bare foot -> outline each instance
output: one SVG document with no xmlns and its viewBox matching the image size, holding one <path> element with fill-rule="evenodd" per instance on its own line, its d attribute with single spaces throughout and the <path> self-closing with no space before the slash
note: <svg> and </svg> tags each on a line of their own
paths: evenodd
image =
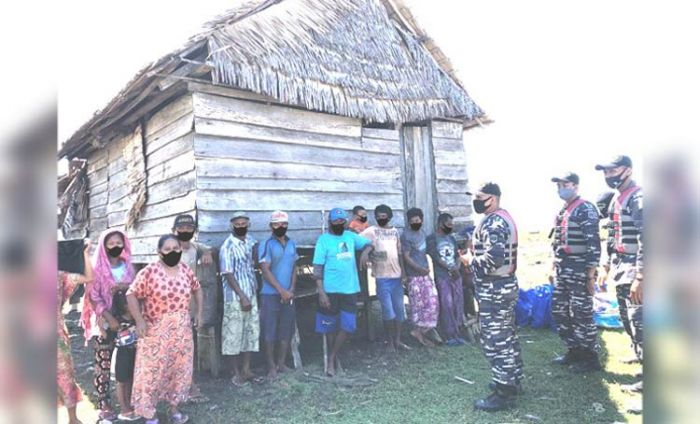
<svg viewBox="0 0 700 424">
<path fill-rule="evenodd" d="M 292 370 L 290 368 L 283 364 L 284 365 L 279 365 L 277 368 L 278 372 L 283 373 L 291 372 Z"/>
<path fill-rule="evenodd" d="M 267 375 L 268 379 L 274 380 L 275 379 L 278 377 L 277 368 L 275 367 L 271 367 Z"/>
<path fill-rule="evenodd" d="M 236 386 L 237 387 L 242 387 L 248 384 L 247 380 L 243 379 L 245 378 L 241 376 L 234 376 L 231 380 L 232 384 Z"/>
<path fill-rule="evenodd" d="M 399 342 L 396 342 L 396 346 L 397 346 L 399 350 L 410 351 L 413 349 L 401 341 L 397 341 Z"/>
<path fill-rule="evenodd" d="M 396 346 L 392 343 L 388 343 L 386 348 L 386 352 L 390 354 L 396 354 L 397 352 Z"/>
<path fill-rule="evenodd" d="M 249 370 L 244 370 L 242 374 L 242 379 L 245 381 L 255 380 L 257 377 L 256 375 Z"/>
<path fill-rule="evenodd" d="M 328 357 L 327 371 L 326 372 L 327 376 L 332 377 L 334 377 L 336 372 L 335 371 L 335 360 L 336 359 Z"/>
</svg>

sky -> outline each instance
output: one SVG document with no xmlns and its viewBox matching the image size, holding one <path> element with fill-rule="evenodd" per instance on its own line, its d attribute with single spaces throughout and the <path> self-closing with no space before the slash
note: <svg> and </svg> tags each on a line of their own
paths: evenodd
<svg viewBox="0 0 700 424">
<path fill-rule="evenodd" d="M 700 27 L 696 24 L 691 2 L 672 1 L 607 1 L 567 2 L 543 0 L 517 1 L 405 0 L 419 23 L 449 57 L 468 92 L 495 123 L 465 132 L 465 146 L 471 187 L 488 180 L 498 182 L 503 192 L 502 203 L 525 230 L 547 229 L 561 205 L 550 177 L 574 170 L 581 178 L 581 193 L 591 200 L 607 189 L 601 173 L 593 170 L 595 164 L 621 153 L 631 156 L 637 181 L 643 182 L 644 163 L 673 149 L 696 156 L 689 148 L 700 140 L 699 120 L 700 72 L 697 56 Z M 229 8 L 237 1 L 192 2 L 151 0 L 147 2 L 130 0 L 109 3 L 78 0 L 62 5 L 62 14 L 68 17 L 61 30 L 63 49 L 58 74 L 59 140 L 65 140 L 97 110 L 105 105 L 142 67 L 181 45 L 207 20 Z"/>
</svg>

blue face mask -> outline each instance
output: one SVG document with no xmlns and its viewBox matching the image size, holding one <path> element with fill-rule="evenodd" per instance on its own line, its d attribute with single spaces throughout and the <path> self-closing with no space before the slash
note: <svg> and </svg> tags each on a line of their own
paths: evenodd
<svg viewBox="0 0 700 424">
<path fill-rule="evenodd" d="M 571 199 L 576 195 L 575 190 L 572 188 L 563 187 L 558 189 L 558 194 L 561 199 L 567 201 Z"/>
</svg>

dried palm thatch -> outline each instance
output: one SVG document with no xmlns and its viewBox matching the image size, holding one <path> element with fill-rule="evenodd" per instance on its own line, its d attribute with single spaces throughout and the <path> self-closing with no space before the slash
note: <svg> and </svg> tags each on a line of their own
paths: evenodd
<svg viewBox="0 0 700 424">
<path fill-rule="evenodd" d="M 82 232 L 87 224 L 88 211 L 87 170 L 87 162 L 83 160 L 73 160 L 70 165 L 70 174 L 58 179 L 58 191 L 59 195 L 58 204 L 58 224 L 64 236 L 68 238 L 78 234 L 82 235 Z"/>
<path fill-rule="evenodd" d="M 254 0 L 243 3 L 206 25 L 204 31 L 191 38 L 184 47 L 162 58 L 140 72 L 115 99 L 80 129 L 61 149 L 59 156 L 74 154 L 87 144 L 89 138 L 99 146 L 110 139 L 110 130 L 137 123 L 136 113 L 146 113 L 155 107 L 154 100 L 163 102 L 180 93 L 172 84 L 163 84 L 164 80 L 190 80 L 194 78 L 218 85 L 230 86 L 269 96 L 284 104 L 381 123 L 401 123 L 443 118 L 455 118 L 467 122 L 483 117 L 484 113 L 469 96 L 457 78 L 447 58 L 418 26 L 407 8 L 398 0 Z"/>
</svg>

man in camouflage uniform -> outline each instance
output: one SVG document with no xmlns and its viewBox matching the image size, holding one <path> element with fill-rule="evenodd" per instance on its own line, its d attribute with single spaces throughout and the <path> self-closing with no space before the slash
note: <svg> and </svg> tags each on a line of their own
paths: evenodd
<svg viewBox="0 0 700 424">
<path fill-rule="evenodd" d="M 518 297 L 518 284 L 515 274 L 517 263 L 517 229 L 513 220 L 508 213 L 500 207 L 501 190 L 496 183 L 485 183 L 474 195 L 473 205 L 476 213 L 485 214 L 484 218 L 474 231 L 473 240 L 473 252 L 468 253 L 463 259 L 471 268 L 474 275 L 475 296 L 479 306 L 479 317 L 481 328 L 481 344 L 492 371 L 493 380 L 490 386 L 493 392 L 489 397 L 475 401 L 475 409 L 487 411 L 496 411 L 513 407 L 523 378 L 521 352 L 515 326 L 515 308 Z"/>
<path fill-rule="evenodd" d="M 596 274 L 601 252 L 601 245 L 599 233 L 599 214 L 595 205 L 582 199 L 578 194 L 579 178 L 574 172 L 561 177 L 555 177 L 550 180 L 557 184 L 559 197 L 566 202 L 556 217 L 554 235 L 552 243 L 556 276 L 552 300 L 552 316 L 555 321 L 559 335 L 568 348 L 566 355 L 555 359 L 555 363 L 571 366 L 573 371 L 578 373 L 599 370 L 601 368 L 596 349 L 597 330 L 593 318 L 593 299 Z"/>
<path fill-rule="evenodd" d="M 615 158 L 608 163 L 596 165 L 595 169 L 604 171 L 605 179 L 609 187 L 617 190 L 610 206 L 609 213 L 612 224 L 614 250 L 610 263 L 609 281 L 615 285 L 619 306 L 620 315 L 625 329 L 631 339 L 637 361 L 641 362 L 643 358 L 642 293 L 643 269 L 643 191 L 632 179 L 632 163 L 630 157 L 622 155 Z M 642 381 L 628 387 L 627 390 L 642 392 Z"/>
</svg>

